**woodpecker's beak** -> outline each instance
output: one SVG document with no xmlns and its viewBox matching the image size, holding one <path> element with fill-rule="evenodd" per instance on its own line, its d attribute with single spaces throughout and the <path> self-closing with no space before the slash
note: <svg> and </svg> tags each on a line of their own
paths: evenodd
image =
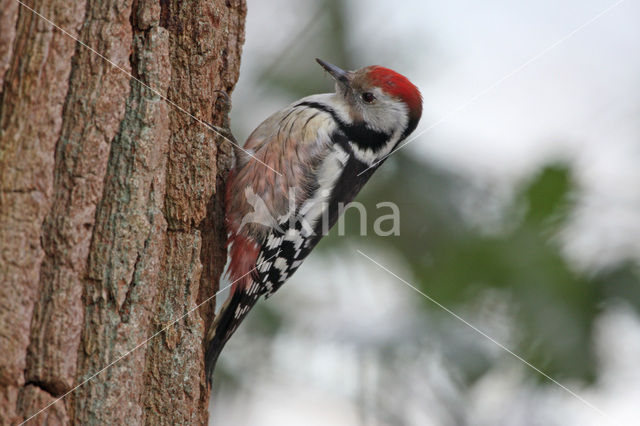
<svg viewBox="0 0 640 426">
<path fill-rule="evenodd" d="M 324 61 L 316 57 L 316 61 L 338 82 L 347 85 L 349 82 L 349 72 L 342 69 L 330 63 Z"/>
</svg>

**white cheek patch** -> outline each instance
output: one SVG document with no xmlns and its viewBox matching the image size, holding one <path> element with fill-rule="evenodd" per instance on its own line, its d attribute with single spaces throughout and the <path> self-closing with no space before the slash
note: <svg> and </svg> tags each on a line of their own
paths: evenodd
<svg viewBox="0 0 640 426">
<path fill-rule="evenodd" d="M 395 133 L 398 129 L 402 129 L 406 128 L 408 121 L 409 111 L 406 105 L 402 102 L 397 101 L 378 90 L 377 92 L 378 103 L 370 108 L 365 108 L 363 112 L 364 121 L 373 129 L 379 131 L 389 134 Z"/>
<path fill-rule="evenodd" d="M 381 148 L 374 152 L 372 149 L 362 147 L 351 141 L 348 142 L 356 159 L 370 166 L 372 166 L 390 153 L 399 140 L 408 124 L 408 111 L 406 106 L 402 103 L 395 101 L 377 90 L 376 94 L 379 98 L 380 103 L 378 107 L 363 111 L 365 121 L 370 129 L 384 133 L 391 134 L 391 136 L 385 145 Z M 365 144 L 368 141 L 361 141 Z"/>
</svg>

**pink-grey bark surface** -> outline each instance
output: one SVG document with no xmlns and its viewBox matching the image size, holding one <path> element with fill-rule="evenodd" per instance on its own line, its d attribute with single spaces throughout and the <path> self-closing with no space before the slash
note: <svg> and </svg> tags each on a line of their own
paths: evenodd
<svg viewBox="0 0 640 426">
<path fill-rule="evenodd" d="M 112 61 L 119 69 L 13 0 L 0 0 L 0 280 L 0 423 L 16 425 L 66 393 L 65 397 L 31 420 L 28 424 L 206 424 L 209 393 L 203 374 L 203 335 L 212 315 L 212 300 L 144 344 L 139 345 L 214 294 L 225 256 L 221 193 L 232 156 L 230 144 L 188 115 L 220 125 L 224 112 L 215 106 L 216 90 L 232 91 L 238 77 L 246 7 L 244 0 L 179 0 L 28 1 L 24 3 Z M 138 345 L 137 349 L 96 376 L 99 371 Z"/>
</svg>

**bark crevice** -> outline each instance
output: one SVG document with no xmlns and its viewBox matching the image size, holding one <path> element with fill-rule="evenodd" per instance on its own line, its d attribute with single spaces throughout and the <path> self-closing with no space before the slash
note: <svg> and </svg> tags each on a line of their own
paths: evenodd
<svg viewBox="0 0 640 426">
<path fill-rule="evenodd" d="M 61 394 L 56 393 L 55 389 L 51 389 L 47 384 L 43 382 L 31 381 L 27 381 L 24 386 L 27 387 L 27 386 L 31 386 L 35 387 L 39 389 L 43 392 L 52 397 L 56 398 L 61 396 Z"/>
</svg>

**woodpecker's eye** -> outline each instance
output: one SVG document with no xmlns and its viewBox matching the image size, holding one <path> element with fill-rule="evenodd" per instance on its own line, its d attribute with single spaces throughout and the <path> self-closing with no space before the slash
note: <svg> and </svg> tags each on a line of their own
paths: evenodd
<svg viewBox="0 0 640 426">
<path fill-rule="evenodd" d="M 364 92 L 362 95 L 362 99 L 367 103 L 372 103 L 375 99 L 375 97 L 373 93 L 369 92 Z"/>
</svg>

